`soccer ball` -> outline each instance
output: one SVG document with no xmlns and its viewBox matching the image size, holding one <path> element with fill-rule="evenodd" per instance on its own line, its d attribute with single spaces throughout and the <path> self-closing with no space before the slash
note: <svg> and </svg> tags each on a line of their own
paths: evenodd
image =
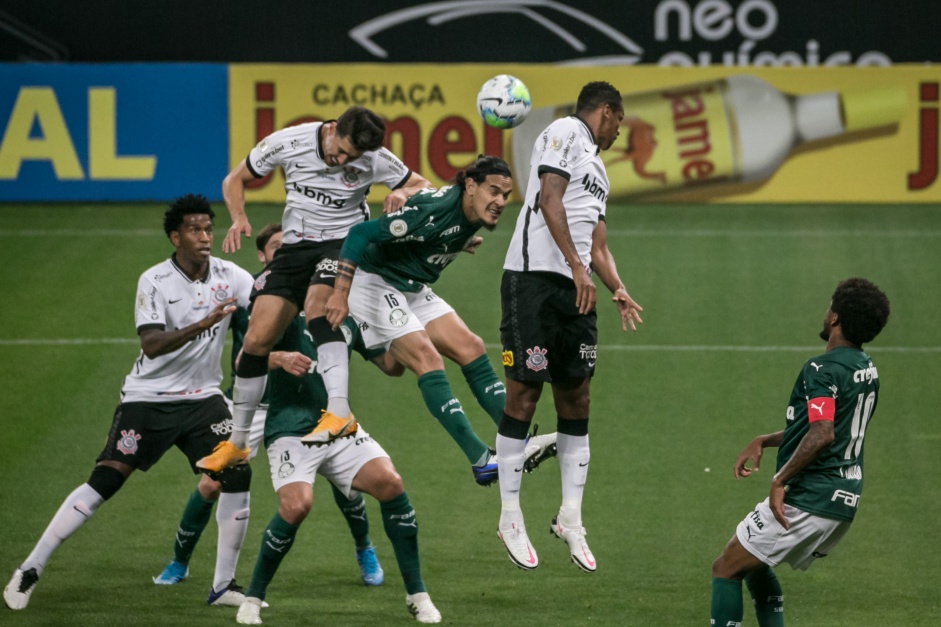
<svg viewBox="0 0 941 627">
<path fill-rule="evenodd" d="M 529 90 L 523 82 L 510 75 L 502 74 L 492 78 L 483 84 L 477 95 L 477 108 L 484 122 L 490 126 L 500 129 L 514 128 L 523 122 L 531 109 L 531 100 Z"/>
</svg>

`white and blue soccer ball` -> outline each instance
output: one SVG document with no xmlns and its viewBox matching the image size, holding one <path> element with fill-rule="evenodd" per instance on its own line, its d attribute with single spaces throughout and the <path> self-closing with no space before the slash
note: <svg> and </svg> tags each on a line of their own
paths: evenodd
<svg viewBox="0 0 941 627">
<path fill-rule="evenodd" d="M 485 82 L 479 91 L 477 97 L 477 108 L 484 122 L 490 126 L 500 129 L 514 128 L 523 122 L 531 109 L 531 99 L 529 90 L 523 82 L 511 75 L 502 74 L 494 77 Z"/>
</svg>

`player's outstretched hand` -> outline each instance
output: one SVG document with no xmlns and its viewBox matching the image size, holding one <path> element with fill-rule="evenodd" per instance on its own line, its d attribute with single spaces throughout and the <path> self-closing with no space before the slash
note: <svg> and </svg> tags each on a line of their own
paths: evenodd
<svg viewBox="0 0 941 627">
<path fill-rule="evenodd" d="M 579 313 L 583 315 L 587 314 L 595 308 L 596 302 L 596 288 L 591 278 L 588 267 L 580 271 L 573 271 L 573 278 L 576 288 L 576 305 L 579 309 Z"/>
<path fill-rule="evenodd" d="M 333 292 L 328 300 L 325 307 L 327 321 L 329 322 L 333 330 L 337 330 L 342 322 L 345 320 L 349 313 L 347 292 L 335 288 Z"/>
<path fill-rule="evenodd" d="M 203 320 L 204 326 L 207 330 L 222 320 L 236 310 L 236 304 L 237 298 L 230 298 L 221 302 L 215 307 L 210 312 Z"/>
<path fill-rule="evenodd" d="M 280 351 L 276 351 L 271 353 L 269 361 L 274 361 L 275 364 L 286 372 L 297 377 L 302 377 L 310 371 L 312 360 L 307 356 L 299 352 Z"/>
<path fill-rule="evenodd" d="M 739 455 L 735 463 L 734 472 L 736 479 L 749 477 L 754 472 L 759 471 L 760 463 L 763 453 L 762 437 L 755 437 Z M 749 462 L 753 463 L 751 468 L 747 467 Z"/>
<path fill-rule="evenodd" d="M 637 331 L 636 324 L 640 324 L 644 323 L 639 314 L 644 309 L 630 297 L 624 288 L 619 288 L 613 295 L 612 300 L 617 306 L 622 322 L 622 328 L 626 333 L 629 324 L 632 331 Z"/>
<path fill-rule="evenodd" d="M 246 218 L 236 218 L 227 232 L 223 242 L 223 252 L 228 253 L 233 253 L 239 250 L 241 246 L 241 236 L 250 237 L 252 233 L 252 229 L 250 224 Z"/>
<path fill-rule="evenodd" d="M 383 214 L 388 214 L 399 210 L 404 206 L 409 197 L 408 193 L 401 189 L 397 189 L 389 193 L 383 201 Z"/>
<path fill-rule="evenodd" d="M 463 248 L 463 252 L 466 252 L 471 254 L 475 254 L 480 247 L 484 241 L 482 237 L 478 236 L 473 236 L 468 239 Z"/>
</svg>

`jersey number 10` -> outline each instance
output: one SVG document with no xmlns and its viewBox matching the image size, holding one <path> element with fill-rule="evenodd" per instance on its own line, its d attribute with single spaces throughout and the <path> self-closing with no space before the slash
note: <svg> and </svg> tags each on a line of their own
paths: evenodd
<svg viewBox="0 0 941 627">
<path fill-rule="evenodd" d="M 850 441 L 845 451 L 844 459 L 848 460 L 856 458 L 860 454 L 867 425 L 871 418 L 876 396 L 874 391 L 867 395 L 859 394 L 855 411 L 852 420 Z"/>
</svg>

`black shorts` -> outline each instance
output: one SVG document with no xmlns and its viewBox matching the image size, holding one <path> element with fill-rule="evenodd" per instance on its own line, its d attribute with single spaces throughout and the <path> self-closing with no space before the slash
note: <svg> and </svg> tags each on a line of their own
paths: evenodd
<svg viewBox="0 0 941 627">
<path fill-rule="evenodd" d="M 505 271 L 501 283 L 502 318 L 500 328 L 503 351 L 502 359 L 507 378 L 519 381 L 561 382 L 581 379 L 593 376 L 597 351 L 596 310 L 583 315 L 577 311 L 575 281 L 552 272 L 523 272 Z"/>
<path fill-rule="evenodd" d="M 158 402 L 135 402 L 123 403 L 117 406 L 107 443 L 95 462 L 108 460 L 121 462 L 141 471 L 146 471 L 158 461 L 166 451 L 175 445 L 186 455 L 194 472 L 198 472 L 194 463 L 209 454 L 219 442 L 226 440 L 233 427 L 231 415 L 223 397 L 219 394 L 209 398 L 190 401 Z"/>
<path fill-rule="evenodd" d="M 277 250 L 271 262 L 255 280 L 252 299 L 260 295 L 273 295 L 280 296 L 296 304 L 299 309 L 303 309 L 309 285 L 326 285 L 332 288 L 335 282 L 340 252 L 344 239 L 321 242 L 302 242 L 285 245 Z"/>
</svg>

